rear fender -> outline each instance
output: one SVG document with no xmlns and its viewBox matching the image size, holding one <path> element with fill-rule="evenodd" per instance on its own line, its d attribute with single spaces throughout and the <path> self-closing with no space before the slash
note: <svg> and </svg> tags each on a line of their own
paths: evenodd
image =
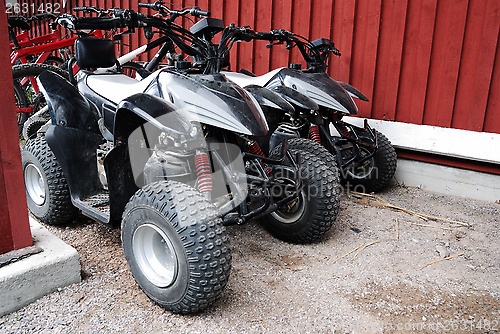
<svg viewBox="0 0 500 334">
<path fill-rule="evenodd" d="M 87 99 L 80 94 L 77 88 L 60 75 L 50 71 L 45 71 L 38 76 L 37 81 L 48 105 L 53 125 L 78 129 L 83 131 L 87 131 L 99 134 L 97 110 L 89 103 Z"/>
<path fill-rule="evenodd" d="M 58 126 L 51 125 L 45 135 L 46 141 L 56 157 L 66 179 L 69 187 L 72 200 L 79 199 L 86 197 L 97 192 L 100 188 L 98 178 L 96 150 L 103 140 L 100 135 L 70 127 Z"/>
</svg>

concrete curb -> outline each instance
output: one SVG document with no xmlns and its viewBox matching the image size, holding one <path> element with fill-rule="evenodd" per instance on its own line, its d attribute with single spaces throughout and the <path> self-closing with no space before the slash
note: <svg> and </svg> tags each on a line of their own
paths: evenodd
<svg viewBox="0 0 500 334">
<path fill-rule="evenodd" d="M 43 249 L 43 252 L 36 254 L 12 263 L 0 268 L 0 289 L 1 293 L 0 304 L 0 316 L 10 313 L 23 307 L 43 296 L 68 285 L 81 281 L 81 268 L 78 253 L 74 248 L 66 244 L 51 233 L 41 225 L 30 217 L 30 224 L 34 245 Z"/>
<path fill-rule="evenodd" d="M 425 190 L 434 192 L 492 202 L 500 201 L 500 175 L 491 174 L 452 167 L 399 158 L 395 178 L 398 182 L 409 186 L 418 187 Z"/>
</svg>

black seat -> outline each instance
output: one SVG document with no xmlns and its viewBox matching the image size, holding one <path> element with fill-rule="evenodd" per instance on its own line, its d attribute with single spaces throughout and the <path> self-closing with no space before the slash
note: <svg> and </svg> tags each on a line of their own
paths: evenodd
<svg viewBox="0 0 500 334">
<path fill-rule="evenodd" d="M 91 68 L 105 68 L 114 66 L 117 62 L 115 54 L 115 46 L 113 41 L 109 39 L 89 38 L 78 38 L 75 42 L 76 58 L 78 67 L 86 69 Z"/>
</svg>

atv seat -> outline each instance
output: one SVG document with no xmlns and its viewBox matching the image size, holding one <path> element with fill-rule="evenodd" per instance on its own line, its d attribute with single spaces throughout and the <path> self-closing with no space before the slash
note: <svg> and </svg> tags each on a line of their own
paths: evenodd
<svg viewBox="0 0 500 334">
<path fill-rule="evenodd" d="M 157 71 L 140 81 L 125 75 L 117 73 L 109 74 L 92 74 L 88 76 L 87 81 L 88 87 L 101 96 L 117 104 L 126 98 L 137 93 L 142 93 L 147 89 L 151 82 L 155 80 L 161 71 Z"/>
</svg>

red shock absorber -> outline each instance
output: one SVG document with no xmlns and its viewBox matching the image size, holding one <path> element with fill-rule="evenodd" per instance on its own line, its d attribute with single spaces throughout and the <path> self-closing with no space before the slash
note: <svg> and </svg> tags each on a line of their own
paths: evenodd
<svg viewBox="0 0 500 334">
<path fill-rule="evenodd" d="M 210 192 L 212 189 L 212 181 L 211 168 L 209 160 L 207 153 L 203 152 L 204 153 L 199 153 L 195 155 L 195 166 L 197 174 L 198 187 L 199 191 L 203 193 Z"/>
<path fill-rule="evenodd" d="M 261 149 L 259 144 L 255 141 L 252 140 L 248 142 L 248 150 L 250 153 L 264 157 L 265 156 Z M 270 174 L 272 171 L 272 169 L 270 168 L 266 168 L 265 170 L 266 174 Z"/>
<path fill-rule="evenodd" d="M 342 133 L 345 137 L 350 137 L 350 133 L 348 128 L 343 123 L 339 122 L 339 124 L 338 124 Z"/>
<path fill-rule="evenodd" d="M 317 143 L 321 144 L 321 140 L 320 136 L 319 129 L 318 125 L 311 125 L 309 129 L 309 138 Z"/>
<path fill-rule="evenodd" d="M 259 145 L 256 141 L 251 140 L 248 144 L 248 151 L 252 154 L 258 155 L 260 156 L 264 156 L 264 154 L 261 149 Z"/>
</svg>

